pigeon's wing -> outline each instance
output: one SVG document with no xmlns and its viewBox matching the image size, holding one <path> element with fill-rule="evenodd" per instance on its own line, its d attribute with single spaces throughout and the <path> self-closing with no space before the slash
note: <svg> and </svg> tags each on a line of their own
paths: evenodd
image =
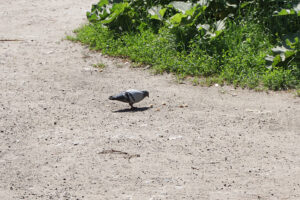
<svg viewBox="0 0 300 200">
<path fill-rule="evenodd" d="M 115 100 L 124 102 L 129 103 L 130 99 L 129 99 L 127 94 L 126 96 L 126 92 L 122 92 L 122 93 L 112 96 L 109 97 L 110 100 Z"/>
<path fill-rule="evenodd" d="M 129 97 L 130 101 L 130 102 L 135 103 L 136 103 L 142 100 L 143 98 L 144 100 L 144 95 L 142 91 L 136 90 L 131 89 L 133 90 L 128 90 L 124 93 L 126 94 L 127 93 Z"/>
</svg>

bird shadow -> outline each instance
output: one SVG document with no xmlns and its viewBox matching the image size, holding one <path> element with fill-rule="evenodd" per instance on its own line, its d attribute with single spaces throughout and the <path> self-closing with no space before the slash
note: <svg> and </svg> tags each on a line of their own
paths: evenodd
<svg viewBox="0 0 300 200">
<path fill-rule="evenodd" d="M 140 112 L 145 111 L 151 108 L 152 107 L 136 107 L 132 109 L 126 108 L 128 109 L 122 109 L 114 111 L 112 112 L 116 113 L 131 112 Z"/>
</svg>

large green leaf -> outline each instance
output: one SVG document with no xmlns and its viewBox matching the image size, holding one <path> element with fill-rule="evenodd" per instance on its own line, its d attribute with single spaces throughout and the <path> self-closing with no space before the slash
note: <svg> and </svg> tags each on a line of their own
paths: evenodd
<svg viewBox="0 0 300 200">
<path fill-rule="evenodd" d="M 281 62 L 281 58 L 280 55 L 276 55 L 273 60 L 272 67 L 274 67 Z"/>
<path fill-rule="evenodd" d="M 210 25 L 208 24 L 198 24 L 197 26 L 198 30 L 202 30 L 203 29 L 207 31 L 210 30 Z"/>
<path fill-rule="evenodd" d="M 98 7 L 103 7 L 104 5 L 108 5 L 109 3 L 109 1 L 107 0 L 100 0 L 98 4 L 97 3 Z"/>
<path fill-rule="evenodd" d="M 112 13 L 104 20 L 101 21 L 102 24 L 108 24 L 112 22 L 124 12 L 126 8 L 130 8 L 129 4 L 127 3 L 117 3 L 116 5 L 115 3 L 110 11 Z"/>
<path fill-rule="evenodd" d="M 237 8 L 239 6 L 236 4 L 231 4 L 228 2 L 226 2 L 226 6 L 229 7 Z"/>
<path fill-rule="evenodd" d="M 163 20 L 164 15 L 167 9 L 168 8 L 162 8 L 162 6 L 160 5 L 156 6 L 154 6 L 149 9 L 148 8 L 148 12 L 151 16 L 151 19 L 162 20 Z"/>
<path fill-rule="evenodd" d="M 174 1 L 169 4 L 170 5 L 171 5 L 177 10 L 183 13 L 183 14 L 187 13 L 185 12 L 189 10 L 192 8 L 192 3 L 180 1 Z"/>
<path fill-rule="evenodd" d="M 179 26 L 183 19 L 184 18 L 185 18 L 188 16 L 182 13 L 176 13 L 175 15 L 170 18 L 170 20 L 171 24 L 175 26 Z"/>
<path fill-rule="evenodd" d="M 296 12 L 292 9 L 283 9 L 277 14 L 275 15 L 279 16 L 290 15 L 296 14 Z"/>
<path fill-rule="evenodd" d="M 300 13 L 300 1 L 299 3 L 294 5 L 293 10 L 294 8 L 294 11 L 298 13 L 298 17 Z"/>
<path fill-rule="evenodd" d="M 220 20 L 215 23 L 216 31 L 221 31 L 225 29 L 225 24 L 226 18 L 222 20 Z"/>
<path fill-rule="evenodd" d="M 89 21 L 92 22 L 99 20 L 98 19 L 98 15 L 95 13 L 87 12 L 86 14 Z"/>
<path fill-rule="evenodd" d="M 209 4 L 211 0 L 200 0 L 196 2 L 198 5 L 202 6 L 206 6 L 206 8 Z"/>
<path fill-rule="evenodd" d="M 109 1 L 107 0 L 100 0 L 98 4 L 93 4 L 91 10 L 91 12 L 87 12 L 86 14 L 88 19 L 90 22 L 94 22 L 96 21 L 105 19 L 109 14 Z"/>
<path fill-rule="evenodd" d="M 266 61 L 270 63 L 271 61 L 271 66 L 270 64 L 266 67 L 269 68 L 274 67 L 285 62 L 289 62 L 292 61 L 299 65 L 300 63 L 299 58 L 298 60 L 300 49 L 299 39 L 300 37 L 300 32 L 296 32 L 298 33 L 293 33 L 289 34 L 284 37 L 283 36 L 283 41 L 282 45 L 274 47 L 272 50 L 272 51 L 275 56 L 272 56 L 268 55 L 265 59 Z"/>
<path fill-rule="evenodd" d="M 242 8 L 243 8 L 249 5 L 254 3 L 256 1 L 245 1 L 247 2 L 243 2 L 240 6 Z"/>
</svg>

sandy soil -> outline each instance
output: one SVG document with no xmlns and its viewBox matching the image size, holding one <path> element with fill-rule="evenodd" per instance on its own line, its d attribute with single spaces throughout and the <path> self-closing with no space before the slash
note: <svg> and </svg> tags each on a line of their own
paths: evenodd
<svg viewBox="0 0 300 200">
<path fill-rule="evenodd" d="M 0 41 L 0 199 L 83 199 L 87 200 L 112 199 L 165 199 L 242 200 L 262 199 L 295 200 L 300 198 L 300 99 L 288 93 L 260 93 L 244 90 L 234 90 L 230 87 L 195 87 L 189 84 L 178 84 L 171 75 L 153 75 L 147 70 L 130 68 L 130 63 L 91 52 L 84 46 L 64 40 L 65 35 L 85 22 L 85 13 L 95 1 L 89 0 L 39 0 L 0 0 L 0 39 L 17 39 L 21 41 Z M 144 89 L 150 90 L 150 97 L 136 105 L 142 108 L 134 112 L 128 112 L 129 105 L 108 101 L 108 96 L 129 88 Z M 90 66 L 96 63 L 105 63 L 107 67 L 101 73 Z"/>
</svg>

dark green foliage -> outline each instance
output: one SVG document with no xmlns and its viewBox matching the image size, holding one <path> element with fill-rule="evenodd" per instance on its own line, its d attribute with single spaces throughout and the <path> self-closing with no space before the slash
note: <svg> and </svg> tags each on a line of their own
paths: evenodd
<svg viewBox="0 0 300 200">
<path fill-rule="evenodd" d="M 300 46 L 299 39 L 300 21 L 300 3 L 296 1 L 261 0 L 255 1 L 251 0 L 194 0 L 190 1 L 134 0 L 100 0 L 98 4 L 92 6 L 91 11 L 87 13 L 90 24 L 78 30 L 76 40 L 90 45 L 92 49 L 96 49 L 108 54 L 128 57 L 134 61 L 151 65 L 158 72 L 166 71 L 176 73 L 178 77 L 193 76 L 213 77 L 209 81 L 215 81 L 221 84 L 225 81 L 236 86 L 255 88 L 263 86 L 276 90 L 298 87 L 300 80 L 299 53 Z"/>
<path fill-rule="evenodd" d="M 264 85 L 273 90 L 279 90 L 291 88 L 297 84 L 299 84 L 299 80 L 296 80 L 296 77 L 292 75 L 291 71 L 289 70 L 278 69 L 278 70 L 271 71 L 271 72 L 264 75 L 263 79 Z"/>
</svg>

